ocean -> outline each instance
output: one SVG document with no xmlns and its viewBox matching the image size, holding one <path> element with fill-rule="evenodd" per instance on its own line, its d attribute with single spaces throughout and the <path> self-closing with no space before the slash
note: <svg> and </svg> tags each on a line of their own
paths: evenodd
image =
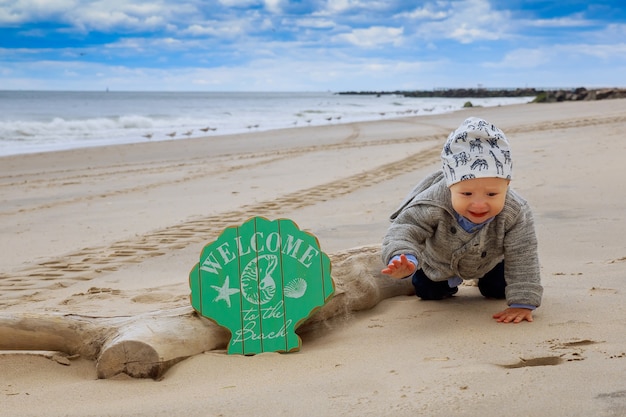
<svg viewBox="0 0 626 417">
<path fill-rule="evenodd" d="M 104 92 L 0 91 L 0 156 L 129 143 L 165 140 L 183 140 L 189 138 L 308 126 L 344 123 L 452 112 L 461 109 L 468 100 L 474 105 L 486 107 L 532 102 L 533 97 L 509 98 L 411 98 L 398 95 L 340 95 L 328 92 Z"/>
</svg>

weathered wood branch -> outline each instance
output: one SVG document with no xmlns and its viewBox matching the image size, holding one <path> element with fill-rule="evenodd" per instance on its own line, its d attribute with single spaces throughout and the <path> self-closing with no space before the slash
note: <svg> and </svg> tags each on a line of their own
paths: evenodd
<svg viewBox="0 0 626 417">
<path fill-rule="evenodd" d="M 159 378 L 174 364 L 196 354 L 226 347 L 230 337 L 229 332 L 211 321 L 200 316 L 190 306 L 143 314 L 131 317 L 94 317 L 66 314 L 36 314 L 26 313 L 16 314 L 0 313 L 0 350 L 39 350 L 63 352 L 68 355 L 78 355 L 96 361 L 98 378 L 109 378 L 121 373 L 140 378 Z M 331 255 L 332 273 L 336 288 L 334 297 L 302 325 L 298 331 L 305 332 L 321 323 L 354 312 L 371 308 L 384 299 L 413 293 L 412 284 L 407 280 L 395 280 L 380 274 L 380 246 L 367 246 L 352 249 Z"/>
</svg>

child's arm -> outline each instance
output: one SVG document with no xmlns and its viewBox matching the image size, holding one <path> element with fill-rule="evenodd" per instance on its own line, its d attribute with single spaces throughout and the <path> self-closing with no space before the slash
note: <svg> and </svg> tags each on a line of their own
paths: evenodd
<svg viewBox="0 0 626 417">
<path fill-rule="evenodd" d="M 381 271 L 383 274 L 391 276 L 393 278 L 399 279 L 404 278 L 413 274 L 417 268 L 416 265 L 407 258 L 406 255 L 402 254 L 399 259 L 394 259 L 390 261 L 386 268 Z"/>
<path fill-rule="evenodd" d="M 525 320 L 529 322 L 533 322 L 532 313 L 533 310 L 524 308 L 514 308 L 510 307 L 506 309 L 493 315 L 493 318 L 502 323 L 519 323 Z"/>
</svg>

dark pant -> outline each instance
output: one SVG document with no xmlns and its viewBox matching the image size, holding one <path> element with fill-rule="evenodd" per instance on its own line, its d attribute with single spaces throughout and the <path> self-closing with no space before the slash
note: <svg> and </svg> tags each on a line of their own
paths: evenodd
<svg viewBox="0 0 626 417">
<path fill-rule="evenodd" d="M 420 268 L 413 276 L 412 281 L 415 288 L 416 294 L 419 298 L 426 300 L 439 300 L 450 297 L 458 291 L 458 287 L 450 288 L 447 281 L 433 281 L 428 278 Z M 505 299 L 505 291 L 506 283 L 504 277 L 504 262 L 501 262 L 478 281 L 478 287 L 482 295 L 488 298 L 501 299 Z"/>
</svg>

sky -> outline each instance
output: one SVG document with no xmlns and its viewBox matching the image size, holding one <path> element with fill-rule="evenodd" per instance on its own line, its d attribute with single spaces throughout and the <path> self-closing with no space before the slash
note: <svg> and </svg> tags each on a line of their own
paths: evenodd
<svg viewBox="0 0 626 417">
<path fill-rule="evenodd" d="M 626 87 L 626 8 L 624 1 L 458 0 L 409 1 L 405 0 L 150 0 L 0 0 L 0 90 L 248 91 L 368 91 L 429 90 L 441 88 L 518 88 Z"/>
</svg>

